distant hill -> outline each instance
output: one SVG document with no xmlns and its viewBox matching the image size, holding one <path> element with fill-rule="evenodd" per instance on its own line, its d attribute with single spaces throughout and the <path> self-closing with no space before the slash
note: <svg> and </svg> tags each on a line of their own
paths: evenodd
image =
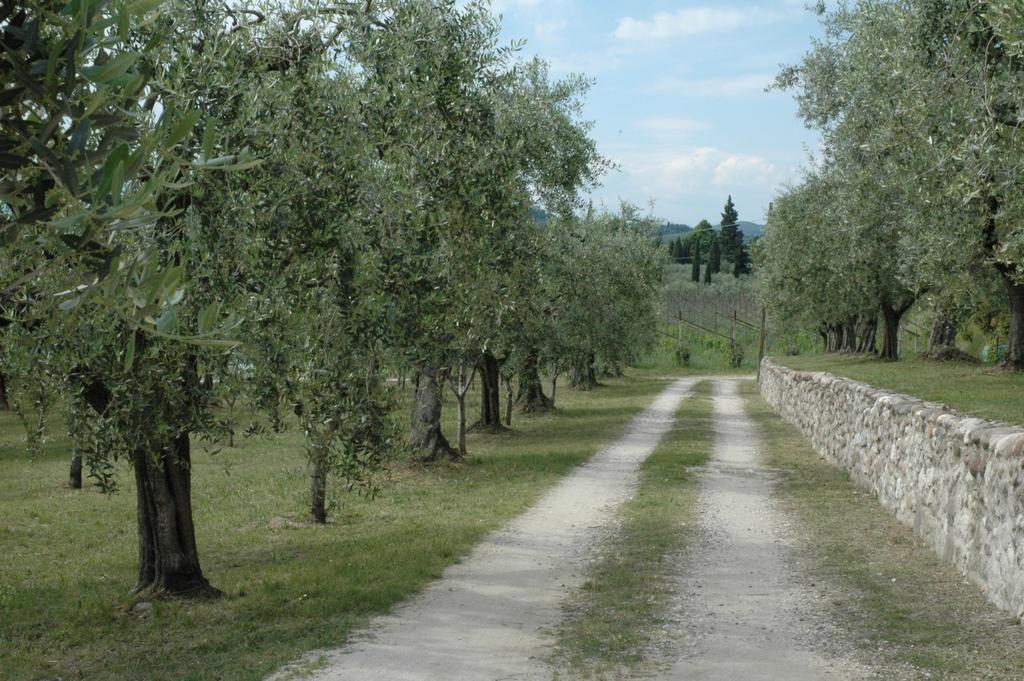
<svg viewBox="0 0 1024 681">
<path fill-rule="evenodd" d="M 670 237 L 674 238 L 685 235 L 692 231 L 692 227 L 685 224 L 678 224 L 669 222 L 657 229 L 655 233 L 656 236 L 665 238 Z"/>
<path fill-rule="evenodd" d="M 693 227 L 687 224 L 681 223 L 666 222 L 655 230 L 654 237 L 659 238 L 664 242 L 680 237 L 684 237 L 693 231 Z M 762 235 L 766 226 L 761 224 L 742 220 L 737 224 L 743 232 L 745 241 L 749 241 Z M 543 210 L 533 206 L 530 210 L 531 217 L 539 224 L 546 224 L 551 216 Z M 720 224 L 715 226 L 715 230 L 720 230 Z"/>
<path fill-rule="evenodd" d="M 762 236 L 766 225 L 740 220 L 738 224 L 739 229 L 743 232 L 745 241 L 749 241 L 757 237 Z M 720 230 L 720 224 L 715 228 Z"/>
<path fill-rule="evenodd" d="M 669 222 L 659 227 L 655 233 L 656 237 L 661 237 L 663 241 L 687 235 L 694 230 L 690 225 Z M 744 235 L 744 240 L 749 242 L 753 239 L 762 235 L 766 225 L 741 220 L 738 224 Z M 721 224 L 715 226 L 715 230 L 720 230 Z"/>
</svg>

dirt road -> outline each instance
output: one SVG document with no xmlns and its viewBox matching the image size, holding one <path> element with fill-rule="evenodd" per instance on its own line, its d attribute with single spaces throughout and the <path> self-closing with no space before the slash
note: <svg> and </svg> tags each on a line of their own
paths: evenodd
<svg viewBox="0 0 1024 681">
<path fill-rule="evenodd" d="M 321 681 L 451 681 L 548 680 L 557 674 L 546 664 L 553 644 L 551 630 L 561 620 L 563 600 L 584 581 L 587 563 L 616 522 L 615 510 L 635 493 L 640 467 L 672 425 L 677 408 L 700 378 L 676 381 L 630 424 L 624 435 L 567 476 L 528 511 L 478 545 L 464 561 L 447 569 L 439 580 L 387 616 L 378 618 L 344 649 L 318 652 L 272 679 L 309 678 Z M 664 563 L 676 573 L 675 642 L 667 653 L 667 670 L 658 678 L 691 681 L 815 681 L 822 679 L 853 681 L 869 676 L 840 655 L 823 653 L 838 636 L 831 631 L 812 580 L 795 563 L 794 540 L 774 502 L 772 473 L 760 464 L 758 432 L 746 413 L 734 379 L 714 380 L 714 451 L 710 462 L 701 472 L 698 537 L 680 560 Z"/>
<path fill-rule="evenodd" d="M 676 662 L 662 678 L 698 681 L 766 680 L 813 681 L 824 679 L 855 680 L 864 676 L 853 664 L 819 652 L 832 633 L 819 608 L 813 582 L 795 566 L 792 540 L 784 519 L 774 505 L 772 474 L 762 466 L 758 452 L 759 436 L 738 395 L 736 381 L 722 380 L 715 382 L 714 454 L 702 475 L 698 536 L 680 567 L 678 615 L 681 645 Z"/>
<path fill-rule="evenodd" d="M 673 382 L 627 429 L 624 435 L 567 476 L 528 511 L 476 547 L 466 559 L 446 570 L 442 578 L 388 616 L 377 618 L 365 633 L 343 649 L 314 655 L 327 663 L 306 678 L 335 681 L 484 681 L 550 678 L 543 660 L 550 650 L 551 638 L 546 631 L 562 617 L 560 605 L 569 591 L 581 583 L 586 560 L 595 542 L 615 519 L 615 509 L 635 491 L 640 466 L 672 425 L 679 402 L 688 395 L 696 379 Z M 287 669 L 275 678 L 288 678 L 292 673 Z"/>
</svg>

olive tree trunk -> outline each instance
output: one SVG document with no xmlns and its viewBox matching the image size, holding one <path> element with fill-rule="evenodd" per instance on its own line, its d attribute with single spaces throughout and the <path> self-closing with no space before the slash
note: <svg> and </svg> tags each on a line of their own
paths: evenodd
<svg viewBox="0 0 1024 681">
<path fill-rule="evenodd" d="M 327 466 L 318 457 L 310 462 L 310 504 L 309 521 L 318 524 L 326 524 L 327 519 L 326 500 L 326 490 L 328 474 Z"/>
<path fill-rule="evenodd" d="M 498 430 L 502 429 L 500 400 L 501 380 L 498 359 L 489 351 L 483 351 L 481 358 L 480 369 L 482 398 L 480 419 L 475 427 L 491 430 Z"/>
<path fill-rule="evenodd" d="M 436 367 L 428 362 L 420 366 L 417 376 L 413 407 L 410 440 L 410 447 L 422 461 L 435 461 L 444 458 L 457 459 L 458 455 L 448 442 L 441 429 L 441 414 L 442 410 L 440 373 Z"/>
<path fill-rule="evenodd" d="M 857 347 L 856 342 L 857 337 L 856 330 L 856 319 L 849 319 L 843 328 L 841 352 L 854 353 Z"/>
<path fill-rule="evenodd" d="M 191 501 L 191 467 L 189 434 L 181 433 L 158 452 L 135 451 L 133 461 L 137 490 L 139 561 L 136 591 L 149 593 L 209 597 L 219 596 L 220 592 L 209 584 L 201 569 L 196 544 Z"/>
<path fill-rule="evenodd" d="M 1004 361 L 1004 366 L 1008 369 L 1018 372 L 1024 371 L 1024 285 L 1017 283 L 1009 275 L 1004 275 L 1004 281 L 1007 291 L 1010 305 L 1009 328 L 1007 355 Z"/>
<path fill-rule="evenodd" d="M 594 353 L 585 353 L 577 356 L 571 364 L 569 375 L 569 384 L 572 389 L 584 391 L 592 389 L 598 385 L 596 374 Z"/>
<path fill-rule="evenodd" d="M 932 359 L 941 360 L 956 359 L 974 361 L 974 357 L 959 350 L 956 345 L 956 340 L 960 324 L 960 318 L 954 307 L 939 307 L 936 311 L 931 327 L 925 356 Z"/>
<path fill-rule="evenodd" d="M 844 328 L 842 324 L 828 324 L 826 331 L 826 352 L 833 353 L 838 352 L 843 348 Z"/>
<path fill-rule="evenodd" d="M 520 376 L 519 394 L 518 399 L 521 409 L 525 413 L 536 413 L 550 410 L 554 406 L 544 393 L 539 373 L 539 353 L 533 351 L 528 354 Z"/>
<path fill-rule="evenodd" d="M 503 373 L 500 378 L 504 387 L 505 395 L 505 425 L 509 427 L 512 425 L 513 401 L 513 393 L 512 376 Z"/>
<path fill-rule="evenodd" d="M 69 470 L 69 477 L 68 486 L 72 489 L 81 489 L 83 485 L 82 475 L 83 463 L 82 455 L 81 451 L 77 445 L 74 445 Z"/>
<path fill-rule="evenodd" d="M 993 257 L 993 264 L 1001 276 L 1009 298 L 1009 333 L 1007 347 L 1007 355 L 1003 363 L 1004 368 L 1018 372 L 1024 371 L 1024 286 L 1015 275 L 1020 274 L 1019 266 Z M 999 247 L 997 223 L 1002 201 L 999 196 L 989 195 L 987 202 L 987 222 L 984 235 L 986 249 L 990 255 L 995 255 Z"/>
<path fill-rule="evenodd" d="M 899 328 L 902 317 L 910 307 L 912 303 L 907 303 L 896 306 L 886 301 L 881 302 L 881 308 L 884 325 L 883 348 L 881 358 L 894 361 L 899 359 Z"/>
<path fill-rule="evenodd" d="M 463 459 L 467 454 L 466 437 L 467 432 L 465 399 L 476 371 L 476 366 L 472 367 L 467 371 L 466 361 L 460 361 L 457 375 L 451 382 L 451 388 L 456 398 L 457 406 L 458 456 Z M 497 427 L 500 427 L 500 419 Z"/>
<path fill-rule="evenodd" d="M 863 354 L 872 354 L 876 352 L 876 346 L 878 321 L 877 316 L 862 318 L 858 324 L 856 352 Z"/>
<path fill-rule="evenodd" d="M 7 381 L 4 373 L 0 370 L 0 410 L 10 410 L 10 405 L 8 397 Z"/>
<path fill-rule="evenodd" d="M 956 338 L 958 331 L 958 324 L 953 318 L 945 314 L 940 313 L 935 316 L 930 333 L 927 351 L 929 355 L 939 355 L 956 348 Z"/>
</svg>

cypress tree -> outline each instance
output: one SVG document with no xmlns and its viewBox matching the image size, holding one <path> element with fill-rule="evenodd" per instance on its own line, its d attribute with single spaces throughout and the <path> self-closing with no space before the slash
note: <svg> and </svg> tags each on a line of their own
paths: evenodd
<svg viewBox="0 0 1024 681">
<path fill-rule="evenodd" d="M 679 241 L 679 260 L 680 264 L 690 261 L 691 255 L 691 246 L 689 240 L 683 240 L 680 236 Z"/>
<path fill-rule="evenodd" d="M 712 244 L 709 256 L 707 268 L 710 276 L 711 273 L 718 274 L 721 270 L 721 265 L 722 257 L 720 242 L 716 239 Z"/>
<path fill-rule="evenodd" d="M 721 245 L 722 255 L 731 262 L 735 262 L 738 251 L 743 242 L 743 233 L 738 227 L 739 216 L 730 194 L 723 209 L 719 238 Z"/>
<path fill-rule="evenodd" d="M 710 256 L 709 254 L 708 262 L 704 270 L 703 283 L 709 286 L 712 282 L 712 277 L 713 269 L 710 262 Z"/>
<path fill-rule="evenodd" d="M 733 273 L 734 277 L 738 277 L 742 274 L 750 274 L 750 258 L 749 253 L 745 245 L 741 243 L 738 250 L 737 250 L 733 268 Z"/>
<path fill-rule="evenodd" d="M 692 256 L 691 277 L 693 282 L 700 283 L 701 267 L 701 260 L 700 243 L 694 243 L 692 249 Z"/>
<path fill-rule="evenodd" d="M 674 262 L 679 262 L 678 244 L 678 240 L 673 240 L 669 242 L 669 247 L 668 247 L 670 259 Z"/>
</svg>

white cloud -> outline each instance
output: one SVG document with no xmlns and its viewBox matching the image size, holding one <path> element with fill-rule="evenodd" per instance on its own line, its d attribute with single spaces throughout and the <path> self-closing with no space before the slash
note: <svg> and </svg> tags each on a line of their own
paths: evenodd
<svg viewBox="0 0 1024 681">
<path fill-rule="evenodd" d="M 658 117 L 641 120 L 637 125 L 642 129 L 654 133 L 663 135 L 682 134 L 708 130 L 712 127 L 707 122 L 686 118 Z"/>
<path fill-rule="evenodd" d="M 723 187 L 735 186 L 774 185 L 781 179 L 776 166 L 762 157 L 750 155 L 729 155 L 716 164 L 714 175 L 714 182 Z"/>
<path fill-rule="evenodd" d="M 662 40 L 713 32 L 726 32 L 753 25 L 762 25 L 776 21 L 781 17 L 779 13 L 759 8 L 738 8 L 706 6 L 680 9 L 674 12 L 660 12 L 646 20 L 625 17 L 621 19 L 613 35 L 620 41 L 631 42 Z"/>
<path fill-rule="evenodd" d="M 689 79 L 673 77 L 665 78 L 655 83 L 654 89 L 658 91 L 669 92 L 684 96 L 717 97 L 732 97 L 763 93 L 765 88 L 774 81 L 775 73 L 758 73 L 727 77 L 720 77 L 700 79 Z"/>
<path fill-rule="evenodd" d="M 772 189 L 787 178 L 774 163 L 761 156 L 730 152 L 711 146 L 706 146 L 683 151 L 647 152 L 628 150 L 610 156 L 620 164 L 622 172 L 633 180 L 648 195 L 666 197 L 682 193 L 702 193 L 712 186 L 735 192 L 744 188 Z"/>
</svg>

